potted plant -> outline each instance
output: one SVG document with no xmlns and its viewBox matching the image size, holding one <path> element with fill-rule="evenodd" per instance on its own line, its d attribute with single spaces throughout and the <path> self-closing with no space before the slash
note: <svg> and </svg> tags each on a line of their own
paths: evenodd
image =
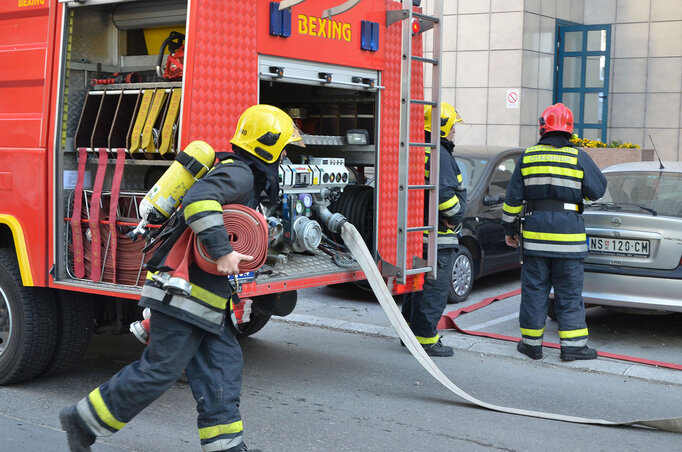
<svg viewBox="0 0 682 452">
<path fill-rule="evenodd" d="M 635 161 L 648 161 L 653 160 L 653 150 L 649 149 L 641 149 L 638 145 L 630 143 L 625 143 L 615 140 L 607 144 L 599 140 L 592 140 L 580 137 L 575 134 L 571 137 L 571 142 L 575 143 L 577 147 L 584 149 L 592 158 L 600 169 L 614 164 Z"/>
</svg>

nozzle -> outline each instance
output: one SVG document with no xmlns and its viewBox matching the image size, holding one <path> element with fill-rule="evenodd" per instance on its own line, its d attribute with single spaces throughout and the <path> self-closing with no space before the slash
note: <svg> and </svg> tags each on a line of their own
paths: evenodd
<svg viewBox="0 0 682 452">
<path fill-rule="evenodd" d="M 149 224 L 147 220 L 142 219 L 135 229 L 134 229 L 125 235 L 129 238 L 134 242 L 140 237 L 145 237 L 149 231 L 145 227 Z"/>
<path fill-rule="evenodd" d="M 190 282 L 182 278 L 178 277 L 171 277 L 163 284 L 163 289 L 171 293 L 187 297 L 191 294 L 192 286 Z"/>
<path fill-rule="evenodd" d="M 151 319 L 147 318 L 141 321 L 136 321 L 130 324 L 129 330 L 131 331 L 138 340 L 144 344 L 148 344 L 150 336 L 149 332 L 150 330 L 150 320 Z"/>
</svg>

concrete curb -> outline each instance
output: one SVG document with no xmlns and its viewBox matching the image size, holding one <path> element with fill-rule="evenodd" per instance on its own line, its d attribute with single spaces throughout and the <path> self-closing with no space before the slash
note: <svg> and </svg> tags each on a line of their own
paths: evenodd
<svg viewBox="0 0 682 452">
<path fill-rule="evenodd" d="M 543 360 L 533 361 L 517 352 L 515 343 L 467 335 L 448 330 L 441 333 L 443 343 L 459 350 L 483 354 L 489 354 L 507 357 L 514 359 L 524 359 L 534 363 L 544 363 L 557 366 L 569 367 L 580 371 L 605 373 L 670 384 L 682 385 L 682 371 L 632 363 L 606 358 L 600 358 L 596 360 L 564 362 L 560 360 L 558 350 L 545 348 Z M 393 339 L 398 342 L 398 333 L 391 327 L 298 314 L 291 314 L 285 318 L 273 317 L 271 321 L 323 328 L 352 333 Z"/>
</svg>

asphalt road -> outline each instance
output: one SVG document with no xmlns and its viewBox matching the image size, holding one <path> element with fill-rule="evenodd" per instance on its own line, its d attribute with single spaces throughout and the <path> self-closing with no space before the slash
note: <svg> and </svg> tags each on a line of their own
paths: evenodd
<svg viewBox="0 0 682 452">
<path fill-rule="evenodd" d="M 680 451 L 682 435 L 641 428 L 590 426 L 493 412 L 468 404 L 436 382 L 398 342 L 396 336 L 372 296 L 350 286 L 309 289 L 300 293 L 299 305 L 290 317 L 271 321 L 261 332 L 242 341 L 245 359 L 242 407 L 247 445 L 267 451 L 472 451 L 495 450 L 514 451 L 641 450 Z M 456 347 L 455 356 L 435 361 L 446 375 L 469 394 L 491 404 L 616 421 L 682 416 L 682 372 L 601 359 L 591 362 L 563 364 L 554 353 L 538 363 L 519 355 L 509 343 L 445 332 L 445 341 Z M 0 388 L 0 451 L 67 451 L 65 435 L 59 428 L 58 413 L 62 407 L 74 403 L 140 354 L 143 346 L 130 336 L 96 336 L 82 368 L 68 375 Z M 178 452 L 199 450 L 195 421 L 195 404 L 187 383 L 180 381 L 116 435 L 98 440 L 93 451 L 121 451 Z M 469 303 L 518 288 L 518 272 L 480 281 Z M 514 318 L 498 321 L 513 312 L 491 310 L 489 317 L 465 319 L 471 327 L 489 322 L 485 331 L 510 321 L 515 329 Z M 619 326 L 619 341 L 640 340 L 626 328 Z M 665 336 L 665 343 L 679 339 L 679 327 L 676 336 Z M 596 343 L 598 328 L 589 324 Z"/>
<path fill-rule="evenodd" d="M 242 343 L 246 362 L 242 395 L 245 437 L 250 447 L 271 451 L 442 451 L 651 450 L 670 451 L 679 450 L 681 435 L 640 428 L 620 428 L 574 424 L 492 412 L 468 404 L 438 385 L 394 339 L 314 327 L 276 322 Z M 682 415 L 682 386 L 602 373 L 584 372 L 570 368 L 457 349 L 454 357 L 437 361 L 444 373 L 469 393 L 485 401 L 508 406 L 618 421 Z M 65 434 L 59 430 L 58 411 L 64 406 L 75 402 L 138 354 L 141 347 L 127 336 L 118 340 L 104 336 L 96 339 L 83 368 L 74 374 L 1 388 L 0 395 L 0 451 L 66 451 Z M 198 450 L 194 403 L 187 383 L 180 381 L 116 435 L 100 439 L 93 447 L 93 451 L 118 451 L 177 452 Z"/>
</svg>

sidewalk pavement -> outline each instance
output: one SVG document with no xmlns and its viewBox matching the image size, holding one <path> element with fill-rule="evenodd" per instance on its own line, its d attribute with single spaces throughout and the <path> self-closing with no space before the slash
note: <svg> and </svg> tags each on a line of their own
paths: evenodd
<svg viewBox="0 0 682 452">
<path fill-rule="evenodd" d="M 452 347 L 456 350 L 478 353 L 482 355 L 493 355 L 502 356 L 514 359 L 524 359 L 536 365 L 540 363 L 573 368 L 580 371 L 605 373 L 671 384 L 682 385 L 682 371 L 628 362 L 607 358 L 599 358 L 595 360 L 564 362 L 559 359 L 559 350 L 545 347 L 543 360 L 534 361 L 519 353 L 516 349 L 516 343 L 508 341 L 492 339 L 468 335 L 452 330 L 441 331 L 443 343 Z M 399 347 L 398 334 L 390 325 L 342 320 L 304 314 L 298 314 L 294 312 L 285 318 L 273 317 L 272 321 L 324 328 L 358 334 L 362 334 L 391 339 Z M 436 358 L 436 365 L 438 360 L 447 358 Z M 386 324 L 388 320 L 384 319 Z"/>
</svg>

